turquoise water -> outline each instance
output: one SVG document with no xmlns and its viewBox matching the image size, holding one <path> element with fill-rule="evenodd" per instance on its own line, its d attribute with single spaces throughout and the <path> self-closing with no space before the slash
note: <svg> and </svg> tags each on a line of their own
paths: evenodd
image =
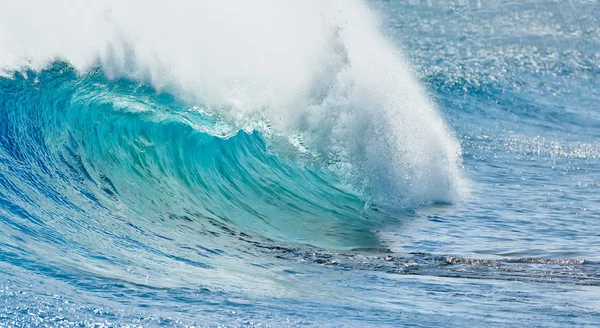
<svg viewBox="0 0 600 328">
<path fill-rule="evenodd" d="M 173 4 L 97 2 L 84 8 L 51 6 L 42 3 L 0 4 L 0 181 L 0 326 L 383 326 L 594 327 L 600 320 L 600 6 L 597 1 L 501 1 L 349 1 L 265 2 L 253 5 L 179 1 Z"/>
</svg>

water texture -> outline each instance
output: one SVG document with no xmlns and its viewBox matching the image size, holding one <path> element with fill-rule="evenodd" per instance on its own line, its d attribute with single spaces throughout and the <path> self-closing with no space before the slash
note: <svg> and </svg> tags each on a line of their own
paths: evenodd
<svg viewBox="0 0 600 328">
<path fill-rule="evenodd" d="M 253 3 L 212 1 L 52 3 L 37 1 L 0 1 L 0 327 L 81 326 L 379 326 L 594 327 L 600 320 L 600 4 L 596 1 L 285 1 Z"/>
</svg>

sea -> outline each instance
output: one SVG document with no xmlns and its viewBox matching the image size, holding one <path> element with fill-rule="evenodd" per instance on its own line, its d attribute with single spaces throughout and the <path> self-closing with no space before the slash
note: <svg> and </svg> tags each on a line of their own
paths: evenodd
<svg viewBox="0 0 600 328">
<path fill-rule="evenodd" d="M 600 327 L 600 2 L 596 0 L 270 0 L 72 1 L 0 0 L 0 327 Z"/>
</svg>

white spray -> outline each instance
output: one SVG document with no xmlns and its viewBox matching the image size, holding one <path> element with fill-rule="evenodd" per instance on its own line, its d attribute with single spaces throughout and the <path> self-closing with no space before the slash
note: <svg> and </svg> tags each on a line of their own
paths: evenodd
<svg viewBox="0 0 600 328">
<path fill-rule="evenodd" d="M 273 134 L 300 137 L 310 152 L 373 202 L 389 206 L 413 206 L 419 203 L 433 201 L 451 202 L 457 199 L 460 181 L 460 147 L 414 77 L 401 55 L 382 34 L 377 19 L 367 6 L 358 0 L 252 1 L 235 0 L 111 1 L 18 1 L 0 0 L 0 74 L 8 75 L 14 70 L 43 68 L 54 60 L 66 60 L 82 73 L 100 63 L 109 78 L 125 77 L 150 83 L 158 89 L 165 89 L 191 105 L 201 104 L 218 110 L 222 116 L 240 126 L 259 119 L 270 122 Z"/>
</svg>

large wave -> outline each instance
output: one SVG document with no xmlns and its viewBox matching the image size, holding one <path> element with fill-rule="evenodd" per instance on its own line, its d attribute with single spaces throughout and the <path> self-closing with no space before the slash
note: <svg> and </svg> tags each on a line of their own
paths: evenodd
<svg viewBox="0 0 600 328">
<path fill-rule="evenodd" d="M 66 212 L 109 213 L 111 217 L 150 217 L 162 219 L 204 220 L 282 240 L 326 246 L 348 246 L 347 235 L 369 230 L 367 222 L 382 215 L 363 210 L 366 204 L 388 209 L 409 208 L 429 202 L 454 202 L 460 192 L 460 146 L 398 52 L 381 34 L 376 16 L 360 1 L 257 2 L 179 1 L 164 3 L 137 1 L 100 1 L 95 3 L 25 1 L 3 3 L 0 12 L 0 62 L 2 73 L 0 92 L 3 201 L 15 216 L 64 217 Z M 358 240 L 351 246 L 372 245 Z M 340 224 L 349 229 L 340 233 Z M 202 229 L 212 230 L 207 222 Z"/>
</svg>

